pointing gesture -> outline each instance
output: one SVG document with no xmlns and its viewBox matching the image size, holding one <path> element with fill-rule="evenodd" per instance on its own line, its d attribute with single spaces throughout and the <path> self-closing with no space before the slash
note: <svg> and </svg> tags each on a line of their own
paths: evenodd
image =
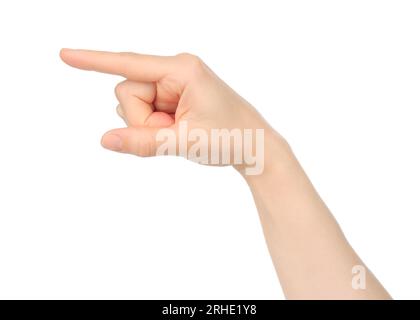
<svg viewBox="0 0 420 320">
<path fill-rule="evenodd" d="M 196 56 L 184 53 L 174 56 L 157 56 L 132 53 L 120 53 L 97 51 L 63 49 L 60 53 L 62 60 L 70 66 L 84 70 L 94 71 L 122 76 L 127 79 L 117 85 L 115 91 L 119 104 L 116 111 L 124 120 L 129 127 L 111 130 L 103 136 L 102 145 L 110 150 L 134 154 L 141 156 L 155 156 L 158 145 L 156 141 L 156 135 L 159 129 L 166 128 L 173 130 L 178 134 L 178 125 L 181 120 L 188 120 L 189 128 L 200 128 L 207 130 L 214 128 L 236 128 L 266 126 L 265 122 L 258 114 L 255 109 L 223 82 Z"/>
</svg>

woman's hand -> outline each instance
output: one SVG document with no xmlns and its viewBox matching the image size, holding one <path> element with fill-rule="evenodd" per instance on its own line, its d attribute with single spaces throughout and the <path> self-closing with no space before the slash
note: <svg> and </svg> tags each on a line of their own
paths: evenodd
<svg viewBox="0 0 420 320">
<path fill-rule="evenodd" d="M 211 129 L 237 130 L 250 129 L 258 129 L 271 130 L 267 123 L 249 103 L 242 98 L 227 85 L 198 57 L 185 53 L 174 56 L 155 56 L 130 53 L 117 53 L 83 50 L 63 49 L 60 53 L 62 60 L 73 67 L 123 76 L 127 79 L 116 86 L 115 91 L 119 103 L 117 111 L 127 124 L 127 128 L 114 129 L 106 133 L 102 139 L 102 145 L 110 150 L 142 156 L 153 156 L 159 153 L 160 140 L 158 135 L 161 129 L 171 130 L 176 137 L 180 138 L 180 123 L 189 134 L 198 129 L 211 137 Z M 234 163 L 233 144 L 226 146 L 216 145 L 209 140 L 209 144 L 198 146 L 204 148 L 208 147 L 207 163 L 202 155 L 198 157 L 200 163 L 219 165 L 234 164 L 241 169 L 241 163 Z M 167 153 L 181 155 L 194 160 L 194 156 L 190 153 L 192 145 L 197 144 L 194 137 L 187 142 L 187 146 L 184 151 L 179 146 L 175 149 L 168 148 Z M 218 161 L 210 161 L 211 151 L 221 153 Z M 255 142 L 242 147 L 250 149 Z M 243 157 L 246 151 L 242 150 Z M 233 137 L 227 137 L 233 141 Z"/>
</svg>

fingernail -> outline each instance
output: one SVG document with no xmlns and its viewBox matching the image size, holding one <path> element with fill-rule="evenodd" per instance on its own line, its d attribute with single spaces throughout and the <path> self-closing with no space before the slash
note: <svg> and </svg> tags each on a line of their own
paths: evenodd
<svg viewBox="0 0 420 320">
<path fill-rule="evenodd" d="M 118 135 L 112 134 L 111 134 L 104 136 L 104 138 L 102 140 L 102 144 L 104 148 L 114 151 L 121 151 L 122 149 L 122 140 Z"/>
</svg>

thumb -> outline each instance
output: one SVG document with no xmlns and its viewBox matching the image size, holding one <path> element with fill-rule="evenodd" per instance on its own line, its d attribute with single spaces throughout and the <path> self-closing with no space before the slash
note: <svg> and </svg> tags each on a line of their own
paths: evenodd
<svg viewBox="0 0 420 320">
<path fill-rule="evenodd" d="M 118 152 L 127 153 L 139 156 L 145 157 L 156 156 L 157 145 L 156 136 L 159 128 L 144 127 L 140 128 L 136 127 L 129 127 L 127 128 L 114 129 L 104 134 L 101 141 L 102 146 L 107 149 Z"/>
</svg>

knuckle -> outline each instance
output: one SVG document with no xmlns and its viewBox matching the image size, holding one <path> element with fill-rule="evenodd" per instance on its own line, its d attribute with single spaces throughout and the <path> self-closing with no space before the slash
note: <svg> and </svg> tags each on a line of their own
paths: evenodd
<svg viewBox="0 0 420 320">
<path fill-rule="evenodd" d="M 193 73 L 198 73 L 204 70 L 205 70 L 205 65 L 201 58 L 196 55 L 188 53 L 181 53 L 177 55 L 177 57 L 184 66 L 187 71 Z"/>
<path fill-rule="evenodd" d="M 128 87 L 128 83 L 127 80 L 125 80 L 119 83 L 115 86 L 115 95 L 118 97 L 116 98 L 121 97 L 129 93 Z"/>
<path fill-rule="evenodd" d="M 199 57 L 195 55 L 187 52 L 182 52 L 178 54 L 177 53 L 177 57 L 178 57 L 182 59 L 189 60 L 187 59 L 192 60 L 197 58 Z"/>
<path fill-rule="evenodd" d="M 116 112 L 119 116 L 125 120 L 125 117 L 124 112 L 121 105 L 119 103 L 116 108 Z"/>
</svg>

